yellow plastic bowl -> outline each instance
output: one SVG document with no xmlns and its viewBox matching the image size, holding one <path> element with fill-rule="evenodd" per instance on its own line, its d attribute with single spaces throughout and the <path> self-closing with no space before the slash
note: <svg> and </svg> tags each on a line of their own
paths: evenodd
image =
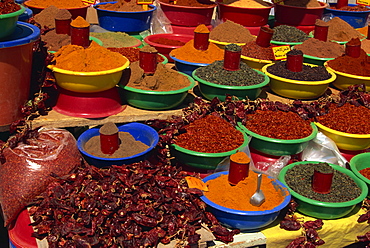
<svg viewBox="0 0 370 248">
<path fill-rule="evenodd" d="M 90 93 L 99 92 L 110 89 L 116 86 L 120 80 L 124 69 L 128 67 L 130 63 L 126 57 L 126 62 L 121 66 L 117 68 L 109 70 L 93 72 L 82 72 L 66 70 L 58 68 L 52 65 L 49 65 L 48 68 L 52 70 L 54 74 L 56 81 L 57 85 L 64 89 L 75 92 L 84 93 Z"/>
<path fill-rule="evenodd" d="M 336 87 L 341 90 L 346 90 L 349 86 L 359 84 L 365 84 L 366 88 L 366 91 L 370 91 L 370 77 L 354 75 L 341 72 L 335 70 L 330 67 L 326 61 L 324 65 L 327 69 L 327 70 L 332 72 L 336 74 L 336 80 L 334 80 L 332 84 Z"/>
<path fill-rule="evenodd" d="M 209 41 L 213 43 L 219 47 L 219 48 L 224 49 L 225 46 L 231 44 L 235 44 L 239 46 L 242 46 L 246 44 L 247 43 L 237 43 L 227 42 L 223 42 L 215 40 L 209 39 Z"/>
<path fill-rule="evenodd" d="M 357 151 L 366 149 L 370 147 L 370 134 L 354 134 L 337 131 L 327 127 L 317 122 L 315 122 L 315 123 L 319 130 L 320 131 L 335 142 L 339 149 L 341 149 L 351 151 Z"/>
<path fill-rule="evenodd" d="M 298 99 L 314 99 L 324 94 L 328 87 L 330 83 L 334 81 L 336 77 L 335 73 L 328 71 L 332 77 L 328 79 L 320 81 L 302 81 L 289 79 L 277 76 L 267 72 L 267 68 L 274 64 L 267 64 L 261 69 L 265 74 L 270 77 L 270 81 L 269 86 L 272 91 L 281 96 L 289 98 Z M 312 67 L 318 66 L 317 65 L 304 63 L 304 65 L 308 65 Z"/>
<path fill-rule="evenodd" d="M 251 68 L 262 71 L 262 69 L 265 65 L 270 64 L 276 63 L 274 62 L 276 61 L 267 60 L 263 60 L 249 57 L 242 55 L 241 56 L 241 60 L 250 66 Z"/>
</svg>

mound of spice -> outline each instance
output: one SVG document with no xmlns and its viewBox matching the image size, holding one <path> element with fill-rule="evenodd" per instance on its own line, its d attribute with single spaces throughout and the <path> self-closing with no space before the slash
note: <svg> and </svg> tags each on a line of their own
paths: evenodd
<svg viewBox="0 0 370 248">
<path fill-rule="evenodd" d="M 306 33 L 299 29 L 295 27 L 286 25 L 280 25 L 273 28 L 274 32 L 272 38 L 270 39 L 274 41 L 289 42 L 302 42 L 308 39 L 309 37 Z"/>
<path fill-rule="evenodd" d="M 331 105 L 329 110 L 327 114 L 316 117 L 316 121 L 329 128 L 342 132 L 356 134 L 370 134 L 370 125 L 369 121 L 370 115 L 370 109 L 363 106 L 356 106 L 346 102 L 343 106 L 339 106 L 334 104 Z"/>
<path fill-rule="evenodd" d="M 256 41 L 251 41 L 242 46 L 242 50 L 241 54 L 248 57 L 253 58 L 264 60 L 275 60 L 274 54 L 272 49 L 273 45 L 267 46 L 269 47 L 264 47 L 257 45 Z"/>
<path fill-rule="evenodd" d="M 62 47 L 71 44 L 71 37 L 67 34 L 57 34 L 55 30 L 56 29 L 54 29 L 47 32 L 43 35 L 41 35 L 41 40 L 45 42 L 45 46 L 47 47 L 48 51 L 57 51 Z"/>
<path fill-rule="evenodd" d="M 230 185 L 228 179 L 228 175 L 222 175 L 212 180 L 205 182 L 209 190 L 204 192 L 204 194 L 209 200 L 221 206 L 232 209 L 244 211 L 259 211 L 270 210 L 281 204 L 283 202 L 285 195 L 290 194 L 286 191 L 277 190 L 274 186 L 273 182 L 274 180 L 269 178 L 264 174 L 262 175 L 261 188 L 266 198 L 264 203 L 260 206 L 254 206 L 250 204 L 249 200 L 254 193 L 257 186 L 257 173 L 249 170 L 249 175 L 234 186 Z"/>
<path fill-rule="evenodd" d="M 53 5 L 50 5 L 50 6 L 44 9 L 39 13 L 35 15 L 34 14 L 34 19 L 41 27 L 42 28 L 46 28 L 44 27 L 51 28 L 49 29 L 55 28 L 55 18 L 58 13 L 60 9 Z"/>
<path fill-rule="evenodd" d="M 368 168 L 366 168 L 359 171 L 359 173 L 365 177 L 370 180 L 370 167 Z"/>
<path fill-rule="evenodd" d="M 267 8 L 271 7 L 271 4 L 268 2 L 261 0 L 226 0 L 222 1 L 222 4 L 226 4 L 230 6 L 238 7 L 255 8 Z"/>
<path fill-rule="evenodd" d="M 12 0 L 4 0 L 0 1 L 0 14 L 6 14 L 15 12 L 21 9 L 21 7 Z"/>
<path fill-rule="evenodd" d="M 256 39 L 256 37 L 252 35 L 248 29 L 241 25 L 229 20 L 226 20 L 226 21 L 218 25 L 211 30 L 210 35 L 210 39 L 222 42 L 237 43 L 246 43 L 250 41 L 252 41 Z"/>
<path fill-rule="evenodd" d="M 283 3 L 286 5 L 298 7 L 305 7 L 309 8 L 316 7 L 321 7 L 319 1 L 315 0 L 283 0 Z"/>
<path fill-rule="evenodd" d="M 295 45 L 294 48 L 295 49 L 301 50 L 304 54 L 316 57 L 323 58 L 336 58 L 343 55 L 345 52 L 345 47 L 342 45 L 336 42 L 326 41 L 322 41 L 314 38 L 310 38 L 306 40 L 301 44 Z"/>
<path fill-rule="evenodd" d="M 370 39 L 365 39 L 361 41 L 361 48 L 368 54 L 370 54 Z"/>
<path fill-rule="evenodd" d="M 364 38 L 364 36 L 357 30 L 345 21 L 338 17 L 334 17 L 327 22 L 323 21 L 324 20 L 317 19 L 315 25 L 319 25 L 323 26 L 327 25 L 329 26 L 327 40 L 332 41 L 348 41 L 352 39 L 353 38 Z"/>
<path fill-rule="evenodd" d="M 72 27 L 81 28 L 86 28 L 90 26 L 90 23 L 86 21 L 83 17 L 79 16 L 78 17 L 72 20 L 70 24 Z"/>
<path fill-rule="evenodd" d="M 290 188 L 297 193 L 310 199 L 325 202 L 344 202 L 352 200 L 360 196 L 361 190 L 352 178 L 345 174 L 339 171 L 334 169 L 334 174 L 331 187 L 330 192 L 326 194 L 316 193 L 312 188 L 312 178 L 314 173 L 315 167 L 324 167 L 331 166 L 326 163 L 309 163 L 305 164 L 298 164 L 291 168 L 287 170 L 285 177 L 285 181 Z"/>
<path fill-rule="evenodd" d="M 102 41 L 104 47 L 108 48 L 109 47 L 114 47 L 118 48 L 123 47 L 130 47 L 135 46 L 142 43 L 139 40 L 134 37 L 133 37 L 126 33 L 122 32 L 100 32 L 102 33 L 96 32 L 90 32 L 90 36 L 97 38 Z"/>
<path fill-rule="evenodd" d="M 139 61 L 139 58 L 140 48 L 134 47 L 119 47 L 121 48 L 108 47 L 108 50 L 122 54 L 124 56 L 131 62 Z M 164 61 L 164 58 L 158 54 L 157 55 L 157 61 L 160 63 Z M 143 49 L 145 47 L 144 45 Z"/>
<path fill-rule="evenodd" d="M 179 135 L 176 139 L 176 144 L 181 147 L 193 151 L 207 153 L 216 153 L 227 152 L 236 149 L 242 145 L 244 141 L 243 134 L 228 122 L 220 117 L 215 116 L 211 115 L 207 115 L 207 116 L 196 120 L 192 122 L 184 127 L 186 132 Z"/>
<path fill-rule="evenodd" d="M 81 0 L 65 0 L 61 1 L 49 0 L 28 0 L 27 3 L 28 6 L 36 7 L 41 8 L 46 8 L 52 5 L 60 9 L 73 8 L 83 7 L 86 6 Z"/>
<path fill-rule="evenodd" d="M 117 68 L 124 65 L 128 60 L 120 54 L 109 50 L 101 46 L 94 41 L 92 41 L 89 47 L 85 48 L 81 47 L 82 46 L 70 45 L 64 46 L 55 53 L 54 56 L 53 61 L 55 61 L 55 66 L 58 68 L 73 71 L 87 72 L 100 71 L 108 70 Z"/>
<path fill-rule="evenodd" d="M 185 45 L 185 42 L 179 40 L 171 39 L 163 37 L 159 37 L 154 39 L 151 41 L 154 43 L 165 45 L 174 46 L 181 46 Z"/>
<path fill-rule="evenodd" d="M 338 8 L 335 5 L 330 7 L 332 9 L 333 9 L 345 11 L 369 11 L 369 8 L 366 7 L 361 5 L 349 6 L 344 6 L 340 8 Z"/>
<path fill-rule="evenodd" d="M 262 136 L 277 139 L 290 140 L 295 139 L 299 139 L 307 137 L 312 134 L 313 130 L 311 126 L 309 121 L 301 119 L 298 114 L 291 112 L 278 111 L 268 110 L 258 110 L 252 114 L 248 114 L 246 117 L 245 127 L 249 130 Z"/>
<path fill-rule="evenodd" d="M 203 7 L 216 6 L 213 1 L 203 0 L 200 1 L 196 0 L 178 0 L 174 1 L 170 0 L 163 0 L 159 1 L 168 4 L 181 6 L 198 7 Z"/>
<path fill-rule="evenodd" d="M 114 11 L 127 12 L 134 12 L 143 11 L 143 6 L 136 3 L 136 1 L 131 0 L 127 1 L 123 0 L 118 0 L 117 2 L 113 3 L 109 3 L 98 6 L 98 8 L 106 10 Z"/>
</svg>

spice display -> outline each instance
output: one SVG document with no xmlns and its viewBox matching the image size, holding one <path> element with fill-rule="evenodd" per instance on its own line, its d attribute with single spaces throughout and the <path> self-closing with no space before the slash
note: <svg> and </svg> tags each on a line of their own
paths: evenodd
<svg viewBox="0 0 370 248">
<path fill-rule="evenodd" d="M 79 16 L 73 20 L 72 21 L 70 24 L 72 27 L 79 28 L 85 28 L 90 26 L 89 22 L 86 21 L 83 17 Z"/>
<path fill-rule="evenodd" d="M 90 32 L 90 36 L 97 38 L 102 41 L 103 45 L 103 47 L 114 47 L 118 48 L 123 47 L 130 47 L 138 45 L 141 41 L 139 40 L 134 37 L 133 37 L 126 33 L 122 32 L 104 32 L 100 33 L 96 32 Z"/>
<path fill-rule="evenodd" d="M 5 161 L 0 167 L 0 200 L 5 226 L 9 226 L 21 211 L 37 196 L 47 189 L 48 184 L 56 180 L 52 175 L 60 177 L 70 173 L 72 169 L 81 164 L 81 156 L 77 147 L 76 142 L 72 134 L 65 130 L 55 129 L 42 129 L 44 130 L 29 132 L 30 136 L 25 136 L 23 141 L 11 144 L 16 146 L 3 149 L 3 154 Z"/>
<path fill-rule="evenodd" d="M 194 31 L 196 33 L 210 33 L 210 31 L 206 25 L 202 24 L 201 24 L 197 26 Z"/>
<path fill-rule="evenodd" d="M 53 59 L 57 68 L 74 71 L 89 72 L 96 71 L 100 71 L 112 69 L 125 65 L 127 59 L 120 54 L 109 50 L 97 44 L 96 42 L 92 41 L 89 47 L 85 49 L 81 46 L 71 45 L 64 46 L 55 53 Z"/>
<path fill-rule="evenodd" d="M 319 1 L 315 0 L 283 0 L 283 3 L 286 5 L 298 7 L 305 7 L 310 8 L 317 7 L 321 7 Z"/>
<path fill-rule="evenodd" d="M 261 0 L 226 0 L 221 2 L 224 4 L 228 4 L 227 5 L 236 7 L 255 8 L 266 8 L 271 7 L 271 4 L 268 2 Z"/>
<path fill-rule="evenodd" d="M 163 37 L 157 37 L 159 38 L 155 38 L 151 41 L 154 43 L 165 45 L 174 46 L 181 46 L 185 45 L 185 42 L 179 40 L 171 39 Z"/>
<path fill-rule="evenodd" d="M 247 129 L 262 136 L 268 137 L 270 138 L 288 140 L 305 138 L 312 134 L 312 128 L 309 121 L 304 120 L 295 113 L 291 112 L 278 111 L 268 110 L 258 110 L 252 114 L 248 114 L 246 117 L 245 125 Z"/>
<path fill-rule="evenodd" d="M 48 51 L 57 51 L 62 47 L 71 44 L 71 38 L 69 35 L 65 34 L 57 34 L 55 30 L 56 29 L 54 29 L 47 32 L 43 35 L 41 35 L 41 40 L 45 42 L 45 46 L 47 47 Z"/>
<path fill-rule="evenodd" d="M 171 4 L 181 6 L 198 7 L 202 7 L 217 6 L 212 2 L 207 0 L 203 1 L 193 0 L 179 0 L 175 1 L 169 0 L 162 0 L 160 1 L 167 4 Z"/>
<path fill-rule="evenodd" d="M 343 106 L 339 106 L 334 104 L 332 104 L 327 114 L 316 117 L 316 121 L 329 128 L 342 132 L 356 134 L 370 134 L 370 125 L 369 121 L 370 115 L 370 109 L 364 106 L 356 106 L 346 102 Z"/>
<path fill-rule="evenodd" d="M 6 14 L 15 12 L 21 9 L 21 7 L 12 0 L 4 0 L 0 1 L 0 14 Z"/>
<path fill-rule="evenodd" d="M 128 12 L 133 12 L 144 11 L 142 5 L 137 4 L 136 1 L 130 1 L 132 0 L 127 1 L 123 0 L 118 0 L 117 2 L 113 3 L 109 3 L 98 6 L 101 9 L 113 11 Z"/>
<path fill-rule="evenodd" d="M 228 175 L 222 175 L 212 180 L 207 181 L 206 184 L 209 190 L 204 192 L 204 194 L 209 200 L 215 203 L 224 207 L 237 210 L 248 211 L 259 211 L 270 210 L 274 208 L 283 202 L 284 197 L 284 193 L 288 195 L 288 192 L 281 192 L 277 191 L 272 182 L 274 180 L 267 177 L 267 175 L 262 175 L 262 179 L 261 188 L 266 198 L 265 202 L 261 206 L 257 207 L 250 204 L 249 200 L 254 193 L 257 186 L 257 173 L 249 170 L 249 176 L 242 180 L 235 186 L 230 185 L 228 179 Z"/>
<path fill-rule="evenodd" d="M 226 21 L 218 25 L 211 30 L 210 35 L 210 39 L 212 40 L 231 43 L 246 43 L 252 41 L 256 39 L 256 37 L 252 35 L 248 29 L 241 25 L 229 20 L 226 20 Z"/>
<path fill-rule="evenodd" d="M 187 76 L 183 75 L 172 69 L 166 68 L 164 64 L 158 63 L 154 74 L 145 74 L 143 69 L 140 66 L 138 61 L 130 64 L 130 77 L 127 86 L 135 88 L 144 90 L 161 91 L 170 91 L 182 89 L 186 87 L 190 86 L 191 83 L 187 77 Z"/>
<path fill-rule="evenodd" d="M 272 37 L 271 40 L 285 42 L 302 42 L 308 39 L 309 37 L 306 33 L 299 29 L 295 27 L 286 25 L 280 25 L 273 28 L 274 32 Z"/>
<path fill-rule="evenodd" d="M 55 28 L 55 18 L 58 13 L 60 9 L 54 6 L 55 5 L 50 5 L 50 6 L 44 9 L 39 13 L 35 15 L 34 16 L 34 20 L 42 27 L 40 28 L 44 28 L 46 27 L 50 29 Z"/>
<path fill-rule="evenodd" d="M 199 50 L 194 47 L 194 40 L 191 40 L 188 42 L 183 46 L 175 49 L 170 52 L 170 55 L 184 61 L 196 63 L 201 63 L 210 64 L 215 61 L 219 60 L 223 60 L 224 54 L 224 50 L 220 48 L 216 45 L 210 42 L 207 50 Z"/>
<path fill-rule="evenodd" d="M 368 54 L 370 54 L 370 39 L 365 39 L 361 41 L 361 48 Z"/>
<path fill-rule="evenodd" d="M 354 180 L 347 175 L 337 170 L 334 170 L 334 175 L 331 187 L 330 193 L 324 194 L 316 193 L 312 188 L 312 177 L 316 166 L 331 166 L 325 163 L 308 163 L 306 164 L 298 164 L 291 168 L 287 170 L 285 177 L 285 181 L 290 188 L 297 193 L 310 199 L 325 202 L 344 202 L 352 200 L 356 198 L 361 195 L 361 190 Z"/>
<path fill-rule="evenodd" d="M 56 15 L 55 14 L 55 19 L 61 20 L 65 20 L 73 18 L 72 17 L 71 13 L 66 9 L 59 9 Z"/>
<path fill-rule="evenodd" d="M 73 8 L 83 7 L 86 6 L 81 0 L 65 0 L 61 1 L 49 0 L 28 0 L 27 3 L 28 6 L 38 7 L 39 8 L 46 8 L 52 5 L 60 9 Z"/>
<path fill-rule="evenodd" d="M 334 5 L 329 8 L 333 9 L 345 11 L 369 11 L 369 8 L 366 7 L 361 5 L 349 6 L 345 6 L 338 8 Z"/>
<path fill-rule="evenodd" d="M 368 168 L 366 168 L 359 171 L 359 173 L 363 175 L 365 177 L 370 180 L 370 167 Z"/>
<path fill-rule="evenodd" d="M 242 46 L 242 52 L 241 54 L 248 57 L 253 58 L 264 60 L 275 60 L 274 55 L 272 50 L 272 46 L 264 47 L 257 45 L 256 41 L 251 41 Z"/>
<path fill-rule="evenodd" d="M 211 115 L 207 115 L 207 116 L 196 120 L 188 125 L 184 127 L 186 132 L 179 135 L 176 140 L 176 144 L 181 147 L 189 150 L 206 153 L 218 153 L 230 151 L 235 149 L 241 146 L 244 141 L 244 138 L 242 133 L 236 129 L 229 123 L 223 119 L 219 117 Z"/>
<path fill-rule="evenodd" d="M 37 198 L 29 211 L 30 216 L 34 220 L 33 227 L 35 231 L 32 235 L 40 240 L 46 238 L 49 247 L 59 247 L 63 246 L 78 247 L 83 243 L 92 247 L 123 247 L 127 248 L 148 247 L 156 247 L 160 244 L 169 244 L 180 247 L 188 246 L 196 246 L 201 238 L 197 231 L 204 225 L 213 233 L 217 240 L 227 243 L 232 241 L 235 234 L 241 232 L 237 229 L 231 231 L 221 225 L 212 213 L 205 211 L 206 205 L 199 198 L 203 191 L 188 188 L 185 179 L 186 173 L 163 162 L 152 163 L 148 161 L 102 169 L 87 166 L 80 166 L 69 175 L 50 185 L 41 197 Z"/>
<path fill-rule="evenodd" d="M 301 50 L 304 54 L 316 57 L 323 58 L 336 58 L 345 54 L 345 47 L 342 45 L 336 42 L 326 41 L 322 41 L 314 38 L 310 38 L 306 40 L 301 44 L 295 45 L 294 48 L 295 49 Z"/>
<path fill-rule="evenodd" d="M 216 61 L 211 64 L 204 67 L 201 67 L 196 70 L 195 75 L 204 80 L 213 83 L 221 85 L 242 86 L 246 86 L 255 85 L 263 82 L 265 79 L 263 75 L 258 73 L 254 70 L 244 63 L 240 63 L 240 69 L 235 71 L 224 70 L 224 61 Z"/>
<path fill-rule="evenodd" d="M 358 31 L 345 21 L 338 17 L 335 17 L 326 22 L 322 20 L 318 19 L 317 19 L 315 24 L 318 25 L 329 25 L 328 32 L 327 40 L 332 41 L 348 41 L 352 39 L 353 38 L 364 38 L 360 32 Z"/>
<path fill-rule="evenodd" d="M 124 56 L 131 62 L 139 61 L 139 55 L 140 49 L 135 47 L 124 47 L 116 48 L 108 47 L 108 50 L 122 54 Z M 164 61 L 164 59 L 162 56 L 158 55 L 157 57 L 157 61 L 160 63 Z"/>
</svg>

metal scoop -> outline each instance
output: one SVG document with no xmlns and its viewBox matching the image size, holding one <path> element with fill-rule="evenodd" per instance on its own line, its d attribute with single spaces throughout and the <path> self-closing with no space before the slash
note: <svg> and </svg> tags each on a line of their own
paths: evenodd
<svg viewBox="0 0 370 248">
<path fill-rule="evenodd" d="M 263 193 L 260 189 L 262 178 L 262 173 L 258 174 L 257 183 L 257 189 L 255 193 L 254 193 L 250 199 L 250 201 L 251 205 L 255 206 L 259 206 L 265 201 L 265 197 Z"/>
</svg>

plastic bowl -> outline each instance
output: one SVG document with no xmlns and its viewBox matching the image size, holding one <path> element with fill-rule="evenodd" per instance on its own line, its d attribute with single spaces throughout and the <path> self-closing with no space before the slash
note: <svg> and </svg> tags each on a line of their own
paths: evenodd
<svg viewBox="0 0 370 248">
<path fill-rule="evenodd" d="M 370 134 L 354 134 L 337 131 L 333 129 L 327 127 L 317 122 L 315 122 L 315 123 L 319 130 L 320 131 L 335 142 L 338 148 L 341 149 L 349 151 L 358 151 L 366 149 L 370 147 Z"/>
<path fill-rule="evenodd" d="M 326 61 L 324 65 L 328 70 L 328 71 L 332 72 L 336 74 L 336 78 L 332 83 L 335 87 L 341 90 L 346 90 L 349 86 L 359 84 L 365 84 L 366 88 L 366 91 L 370 91 L 370 77 L 361 76 L 340 72 L 335 70 L 330 67 Z"/>
<path fill-rule="evenodd" d="M 268 84 L 270 80 L 265 74 L 257 70 L 254 70 L 258 73 L 263 75 L 265 79 L 263 82 L 255 85 L 245 86 L 238 86 L 222 85 L 210 82 L 202 79 L 195 75 L 196 71 L 195 69 L 192 74 L 192 77 L 198 82 L 198 86 L 201 93 L 206 99 L 211 100 L 215 97 L 219 98 L 221 101 L 225 101 L 227 94 L 237 97 L 239 99 L 244 99 L 248 98 L 250 100 L 255 100 L 259 96 L 262 91 L 262 88 Z"/>
<path fill-rule="evenodd" d="M 319 2 L 321 6 L 319 7 L 301 7 L 291 6 L 283 4 L 274 4 L 274 8 L 275 20 L 279 23 L 287 25 L 298 26 L 314 26 L 317 19 L 321 19 L 324 13 L 324 9 L 328 7 L 328 3 Z"/>
<path fill-rule="evenodd" d="M 169 32 L 168 34 L 164 33 L 165 34 L 156 34 L 150 35 L 144 38 L 144 41 L 151 46 L 155 48 L 158 52 L 162 54 L 171 62 L 173 62 L 174 61 L 170 58 L 169 53 L 174 49 L 181 47 L 181 46 L 166 45 L 158 43 L 155 42 L 156 39 L 163 38 L 184 42 L 186 43 L 194 38 L 194 35 L 171 34 Z"/>
<path fill-rule="evenodd" d="M 270 43 L 276 45 L 287 45 L 292 46 L 301 44 L 304 42 L 291 42 L 279 41 L 271 40 Z"/>
<path fill-rule="evenodd" d="M 241 60 L 250 66 L 252 68 L 261 71 L 264 66 L 268 64 L 272 64 L 276 62 L 275 61 L 267 60 L 258 59 L 249 57 L 242 55 L 241 56 Z"/>
<path fill-rule="evenodd" d="M 218 221 L 225 226 L 231 228 L 236 228 L 242 231 L 248 230 L 249 231 L 254 230 L 258 230 L 270 224 L 275 220 L 276 220 L 281 210 L 283 210 L 289 203 L 291 199 L 291 196 L 286 186 L 277 180 L 273 180 L 271 183 L 273 184 L 277 192 L 280 192 L 285 195 L 283 202 L 274 208 L 270 210 L 258 211 L 246 211 L 236 210 L 224 207 L 217 204 L 209 200 L 205 195 L 201 196 L 201 199 L 206 203 L 209 208 L 210 212 L 214 214 Z M 223 171 L 208 176 L 203 179 L 203 182 L 207 182 L 216 178 L 222 175 L 228 174 L 228 171 Z M 271 177 L 268 178 L 272 179 Z"/>
<path fill-rule="evenodd" d="M 304 58 L 303 62 L 306 63 L 320 66 L 324 66 L 324 64 L 326 61 L 336 59 L 334 58 L 325 58 L 313 56 L 305 54 L 303 54 L 303 58 Z M 291 49 L 295 49 L 294 45 Z"/>
<path fill-rule="evenodd" d="M 175 66 L 177 70 L 190 76 L 192 76 L 193 71 L 198 68 L 200 67 L 209 65 L 210 64 L 200 63 L 195 63 L 182 60 L 178 59 L 177 58 L 170 55 L 170 60 L 171 58 L 174 62 Z"/>
<path fill-rule="evenodd" d="M 278 178 L 281 182 L 287 186 L 291 194 L 295 200 L 298 204 L 297 210 L 305 215 L 313 217 L 319 219 L 337 219 L 345 216 L 351 212 L 356 206 L 364 200 L 368 193 L 368 189 L 366 184 L 361 180 L 354 175 L 351 171 L 347 169 L 334 164 L 328 164 L 336 170 L 341 172 L 351 177 L 360 188 L 361 188 L 362 192 L 360 196 L 353 200 L 345 202 L 332 203 L 330 202 L 324 202 L 310 199 L 299 194 L 291 189 L 287 184 L 285 180 L 285 176 L 288 170 L 299 164 L 320 163 L 316 161 L 302 161 L 286 165 L 281 171 Z"/>
<path fill-rule="evenodd" d="M 142 161 L 148 156 L 150 151 L 152 151 L 157 144 L 159 140 L 159 136 L 155 129 L 147 125 L 139 123 L 134 122 L 125 124 L 118 127 L 119 132 L 127 132 L 131 134 L 136 140 L 141 142 L 149 146 L 149 148 L 143 152 L 137 154 L 132 156 L 119 158 L 105 158 L 94 156 L 90 154 L 85 151 L 84 146 L 88 140 L 95 136 L 99 136 L 99 128 L 92 128 L 87 130 L 81 134 L 77 140 L 77 146 L 80 151 L 84 156 L 89 164 L 93 165 L 97 167 L 104 167 L 114 165 L 118 165 L 129 164 Z"/>
<path fill-rule="evenodd" d="M 221 161 L 227 157 L 241 150 L 247 146 L 249 142 L 248 136 L 238 127 L 235 127 L 240 131 L 241 131 L 244 137 L 244 143 L 239 147 L 233 150 L 227 152 L 217 153 L 206 153 L 198 152 L 186 149 L 179 146 L 175 144 L 171 144 L 170 147 L 171 155 L 179 162 L 191 168 L 195 168 L 203 170 L 214 170 Z"/>
<path fill-rule="evenodd" d="M 19 4 L 17 4 L 21 9 L 17 11 L 11 13 L 5 14 L 0 14 L 0 39 L 3 39 L 11 35 L 15 30 L 17 24 L 18 18 L 21 15 L 25 12 L 25 7 Z"/>
<path fill-rule="evenodd" d="M 235 44 L 239 46 L 242 46 L 246 44 L 247 43 L 239 43 L 223 42 L 215 40 L 209 39 L 209 42 L 211 42 L 217 45 L 219 48 L 224 49 L 225 46 L 231 44 Z"/>
<path fill-rule="evenodd" d="M 174 108 L 181 104 L 184 100 L 188 94 L 188 91 L 192 89 L 195 85 L 195 81 L 191 77 L 183 73 L 181 74 L 186 75 L 191 83 L 191 85 L 182 89 L 178 90 L 170 91 L 156 91 L 144 90 L 122 85 L 118 85 L 123 89 L 123 97 L 129 105 L 142 109 L 151 110 L 165 110 Z"/>
<path fill-rule="evenodd" d="M 271 3 L 269 7 L 261 8 L 252 8 L 232 6 L 218 2 L 217 1 L 218 9 L 219 19 L 223 21 L 229 20 L 244 26 L 251 27 L 258 27 L 266 25 L 268 23 L 269 17 L 270 12 L 273 7 Z"/>
<path fill-rule="evenodd" d="M 363 169 L 368 168 L 370 167 L 370 152 L 366 152 L 355 155 L 351 158 L 349 163 L 351 171 L 359 178 L 367 184 L 369 192 L 368 191 L 368 195 L 370 195 L 370 179 L 369 179 L 362 175 L 359 171 Z"/>
<path fill-rule="evenodd" d="M 243 124 L 239 122 L 238 125 L 244 132 L 252 137 L 251 141 L 249 145 L 254 149 L 265 154 L 270 155 L 277 156 L 292 155 L 297 154 L 303 151 L 307 146 L 309 141 L 315 138 L 318 132 L 318 129 L 313 122 L 310 124 L 312 128 L 312 133 L 308 136 L 304 138 L 298 139 L 294 139 L 288 140 L 271 138 L 264 136 L 258 134 L 247 129 Z"/>
<path fill-rule="evenodd" d="M 122 75 L 123 70 L 129 66 L 129 60 L 126 59 L 125 64 L 120 67 L 114 69 L 102 71 L 92 72 L 80 72 L 61 69 L 51 65 L 47 67 L 52 70 L 54 74 L 56 81 L 57 85 L 67 90 L 76 92 L 85 93 L 91 93 L 98 92 L 110 89 L 116 86 L 120 80 Z"/>
<path fill-rule="evenodd" d="M 170 23 L 174 25 L 195 27 L 202 24 L 206 25 L 210 25 L 216 4 L 211 4 L 208 6 L 200 7 L 184 6 L 164 3 L 158 0 L 159 5 L 163 12 L 170 22 Z"/>
<path fill-rule="evenodd" d="M 336 74 L 328 70 L 331 76 L 329 79 L 320 81 L 302 81 L 289 79 L 277 76 L 272 74 L 267 71 L 268 67 L 273 64 L 268 64 L 263 67 L 262 70 L 266 75 L 270 77 L 270 82 L 269 86 L 272 91 L 281 96 L 294 99 L 314 99 L 319 97 L 324 94 L 327 89 L 332 82 L 336 79 Z M 318 66 L 313 64 L 305 64 L 305 65 L 314 66 Z"/>
<path fill-rule="evenodd" d="M 191 27 L 175 25 L 171 24 L 172 30 L 174 34 L 181 34 L 190 35 L 194 36 L 194 30 L 198 27 L 196 26 L 189 26 Z M 211 25 L 206 25 L 206 27 L 210 30 L 212 30 L 213 26 Z"/>
<path fill-rule="evenodd" d="M 145 11 L 128 12 L 105 10 L 98 7 L 107 4 L 112 4 L 117 2 L 115 1 L 111 2 L 105 2 L 93 5 L 97 12 L 98 20 L 101 27 L 105 29 L 110 31 L 121 32 L 139 32 L 150 29 L 151 21 L 154 11 L 158 8 L 153 5 L 149 5 L 149 9 Z"/>
<path fill-rule="evenodd" d="M 72 19 L 76 19 L 79 16 L 83 17 L 85 20 L 87 15 L 87 10 L 90 6 L 91 5 L 87 5 L 85 6 L 73 8 L 66 8 L 71 14 L 72 15 Z M 39 13 L 45 9 L 47 7 L 39 7 L 30 5 L 29 1 L 25 1 L 24 4 L 27 7 L 32 10 L 34 16 L 35 15 Z"/>
<path fill-rule="evenodd" d="M 340 18 L 349 24 L 354 28 L 361 28 L 366 26 L 367 24 L 367 20 L 370 12 L 370 8 L 368 11 L 347 11 L 343 10 L 331 9 L 330 7 L 326 7 L 324 11 L 325 14 L 330 14 L 334 17 L 338 17 Z M 348 4 L 348 6 L 352 7 L 357 6 L 357 4 Z M 335 4 L 330 3 L 330 6 L 335 6 Z"/>
</svg>

